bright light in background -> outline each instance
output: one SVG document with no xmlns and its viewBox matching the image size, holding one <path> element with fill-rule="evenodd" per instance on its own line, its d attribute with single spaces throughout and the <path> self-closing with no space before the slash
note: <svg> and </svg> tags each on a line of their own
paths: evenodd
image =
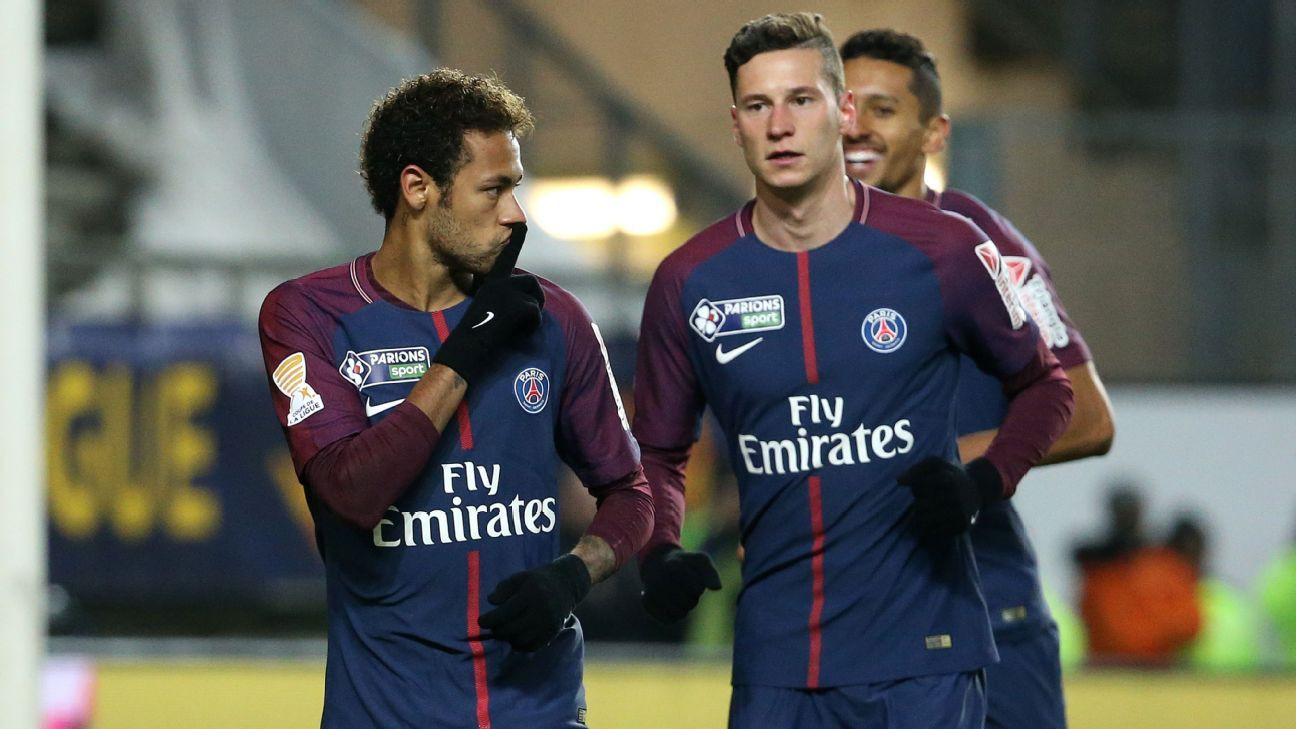
<svg viewBox="0 0 1296 729">
<path fill-rule="evenodd" d="M 672 190 L 665 182 L 655 177 L 645 175 L 628 177 L 618 186 L 616 203 L 618 224 L 621 230 L 629 235 L 644 236 L 655 235 L 666 231 L 673 225 L 677 217 L 677 211 Z"/>
<path fill-rule="evenodd" d="M 945 157 L 942 155 L 938 156 L 929 157 L 925 168 L 924 181 L 927 187 L 936 191 L 944 191 L 947 183 L 947 173 L 945 165 Z"/>
<path fill-rule="evenodd" d="M 669 229 L 675 222 L 677 215 L 673 192 L 665 182 L 653 176 L 641 175 L 626 178 L 615 187 L 609 179 L 599 177 L 547 178 L 533 180 L 527 185 L 530 189 L 526 205 L 529 218 L 551 236 L 564 239 L 604 239 L 618 231 L 637 236 L 655 235 Z"/>
<path fill-rule="evenodd" d="M 596 177 L 576 177 L 532 180 L 527 210 L 528 216 L 547 233 L 557 238 L 568 239 L 605 238 L 616 230 L 616 197 L 614 188 L 607 179 Z"/>
</svg>

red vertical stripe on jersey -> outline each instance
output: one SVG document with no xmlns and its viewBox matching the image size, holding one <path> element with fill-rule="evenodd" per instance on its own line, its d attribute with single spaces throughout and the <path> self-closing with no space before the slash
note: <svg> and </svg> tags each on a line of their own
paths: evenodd
<svg viewBox="0 0 1296 729">
<path fill-rule="evenodd" d="M 473 438 L 471 424 L 467 407 L 466 401 L 461 401 L 456 411 L 459 430 L 460 446 L 467 451 L 473 448 Z M 439 338 L 443 343 L 449 335 L 449 329 L 443 313 L 440 311 L 436 311 L 431 314 Z"/>
<path fill-rule="evenodd" d="M 815 346 L 812 313 L 811 308 L 808 252 L 802 251 L 797 253 L 798 292 L 800 308 L 800 317 L 806 373 L 808 384 L 818 384 L 817 358 Z"/>
<path fill-rule="evenodd" d="M 825 539 L 820 476 L 813 476 L 808 477 L 809 487 L 809 502 L 813 536 L 812 549 L 812 603 L 808 622 L 809 634 L 809 657 L 806 687 L 814 689 L 819 687 L 820 662 L 822 646 L 821 621 L 824 604 L 824 543 Z"/>
<path fill-rule="evenodd" d="M 476 696 L 477 729 L 490 729 L 489 698 L 484 651 L 477 622 L 479 613 L 480 585 L 479 552 L 474 550 L 467 554 L 467 632 L 469 645 L 471 650 Z"/>
</svg>

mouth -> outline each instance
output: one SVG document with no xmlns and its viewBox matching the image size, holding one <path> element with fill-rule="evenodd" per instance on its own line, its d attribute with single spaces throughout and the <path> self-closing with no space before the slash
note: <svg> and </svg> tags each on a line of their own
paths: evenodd
<svg viewBox="0 0 1296 729">
<path fill-rule="evenodd" d="M 847 149 L 844 156 L 847 169 L 852 176 L 859 177 L 866 175 L 878 166 L 883 157 L 882 153 L 874 149 Z"/>
<path fill-rule="evenodd" d="M 778 150 L 767 155 L 766 159 L 776 165 L 790 165 L 805 156 L 800 153 L 788 150 Z"/>
</svg>

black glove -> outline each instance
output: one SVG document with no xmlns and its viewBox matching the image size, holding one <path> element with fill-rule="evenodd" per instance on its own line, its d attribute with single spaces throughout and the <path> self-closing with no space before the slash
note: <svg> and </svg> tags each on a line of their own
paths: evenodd
<svg viewBox="0 0 1296 729">
<path fill-rule="evenodd" d="M 640 565 L 640 574 L 643 585 L 642 604 L 648 614 L 662 623 L 671 623 L 681 619 L 696 606 L 704 590 L 718 590 L 722 587 L 720 577 L 712 560 L 707 554 L 700 552 L 687 552 L 676 546 L 667 544 L 656 548 L 643 559 Z"/>
<path fill-rule="evenodd" d="M 554 561 L 541 567 L 515 574 L 503 580 L 486 599 L 498 607 L 478 617 L 478 627 L 492 632 L 491 637 L 509 642 L 516 650 L 531 652 L 544 647 L 558 635 L 575 606 L 585 597 L 591 586 L 591 577 L 583 561 L 574 555 L 567 554 Z"/>
<path fill-rule="evenodd" d="M 1003 499 L 1003 484 L 997 469 L 982 457 L 962 466 L 935 456 L 930 456 L 903 472 L 897 479 L 899 483 L 910 487 L 913 492 L 915 522 L 921 534 L 928 536 L 954 536 L 969 530 L 981 508 Z"/>
<path fill-rule="evenodd" d="M 432 361 L 449 367 L 471 385 L 493 362 L 495 352 L 514 338 L 534 331 L 540 325 L 544 296 L 537 279 L 530 275 L 513 275 L 512 271 L 526 235 L 526 224 L 515 224 L 510 239 L 487 274 L 483 277 L 463 318 L 442 344 Z"/>
</svg>

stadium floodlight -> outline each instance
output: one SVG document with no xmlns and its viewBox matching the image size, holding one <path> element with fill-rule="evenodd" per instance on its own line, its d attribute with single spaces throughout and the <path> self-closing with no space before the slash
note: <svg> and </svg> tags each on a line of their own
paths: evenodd
<svg viewBox="0 0 1296 729">
<path fill-rule="evenodd" d="M 643 236 L 655 235 L 666 231 L 676 222 L 677 212 L 673 191 L 664 181 L 654 176 L 640 175 L 625 178 L 616 189 L 616 214 L 618 228 L 628 235 Z"/>
<path fill-rule="evenodd" d="M 604 177 L 544 178 L 532 181 L 525 187 L 525 207 L 531 220 L 548 234 L 556 238 L 574 240 L 606 239 L 618 231 L 633 236 L 654 235 L 666 231 L 675 223 L 677 212 L 673 191 L 662 179 L 649 175 L 635 175 L 624 178 L 618 185 Z"/>
<path fill-rule="evenodd" d="M 617 228 L 616 192 L 611 182 L 603 177 L 573 177 L 569 178 L 552 178 L 535 180 L 528 185 L 531 189 L 527 197 L 526 210 L 532 221 L 551 236 L 562 239 L 599 239 L 609 237 Z"/>
</svg>

